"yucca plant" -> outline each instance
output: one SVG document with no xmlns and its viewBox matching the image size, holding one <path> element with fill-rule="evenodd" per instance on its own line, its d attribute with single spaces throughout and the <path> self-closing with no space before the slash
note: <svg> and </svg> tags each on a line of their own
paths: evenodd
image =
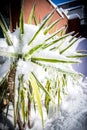
<svg viewBox="0 0 87 130">
<path fill-rule="evenodd" d="M 87 55 L 76 51 L 76 46 L 77 48 L 79 41 L 82 39 L 76 37 L 73 32 L 67 33 L 69 34 L 63 33 L 66 29 L 66 27 L 63 27 L 55 32 L 51 34 L 49 32 L 52 27 L 59 22 L 61 22 L 61 18 L 46 26 L 52 16 L 53 16 L 56 9 L 53 10 L 41 23 L 37 24 L 34 13 L 35 8 L 35 4 L 33 7 L 29 18 L 29 24 L 24 24 L 23 13 L 23 6 L 22 4 L 20 19 L 20 26 L 12 33 L 11 33 L 6 24 L 1 14 L 0 15 L 0 25 L 2 29 L 5 38 L 1 39 L 0 40 L 0 56 L 7 57 L 9 60 L 9 66 L 5 74 L 0 76 L 0 91 L 3 90 L 2 95 L 2 97 L 0 94 L 0 103 L 1 103 L 5 97 L 9 97 L 5 100 L 7 101 L 7 105 L 9 106 L 9 102 L 10 100 L 13 104 L 14 112 L 14 126 L 16 127 L 18 123 L 19 129 L 25 129 L 27 125 L 30 129 L 31 125 L 30 119 L 32 114 L 32 108 L 36 114 L 37 110 L 42 121 L 42 125 L 44 126 L 44 122 L 45 118 L 44 119 L 43 108 L 47 112 L 47 116 L 49 113 L 50 107 L 56 108 L 60 107 L 61 103 L 63 99 L 63 95 L 67 95 L 68 93 L 66 88 L 69 80 L 70 84 L 75 87 L 79 82 L 79 78 L 83 75 L 73 70 L 72 65 L 72 64 L 79 63 L 80 63 L 80 59 L 78 59 Z M 33 19 L 35 21 L 35 25 L 31 24 Z M 56 35 L 60 33 L 60 36 Z M 4 65 L 4 67 L 6 67 L 7 68 L 8 67 Z"/>
</svg>

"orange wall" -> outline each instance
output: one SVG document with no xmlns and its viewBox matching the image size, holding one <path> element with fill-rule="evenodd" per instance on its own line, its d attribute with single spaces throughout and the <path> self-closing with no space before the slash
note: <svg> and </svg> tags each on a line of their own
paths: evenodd
<svg viewBox="0 0 87 130">
<path fill-rule="evenodd" d="M 54 8 L 51 3 L 47 0 L 24 0 L 24 22 L 27 23 L 28 21 L 29 15 L 34 4 L 34 2 L 36 3 L 35 14 L 38 24 L 41 20 L 43 20 L 44 17 L 54 9 Z M 12 0 L 14 1 L 9 1 L 9 5 L 10 9 L 9 7 L 10 13 L 10 30 L 13 31 L 14 31 L 15 27 L 16 29 L 16 24 L 20 25 L 18 24 L 19 22 L 20 13 L 21 5 L 21 0 L 17 1 L 18 0 Z M 58 24 L 56 24 L 55 28 L 52 29 L 51 32 L 54 30 L 58 30 L 60 28 L 64 25 L 67 25 L 68 20 L 67 19 L 65 16 Z M 61 17 L 59 13 L 57 12 L 55 12 L 55 13 L 49 22 L 49 23 L 52 22 Z"/>
<path fill-rule="evenodd" d="M 47 0 L 29 0 L 24 0 L 24 22 L 27 23 L 28 21 L 29 15 L 34 4 L 34 1 L 35 1 L 36 5 L 35 11 L 35 15 L 38 23 L 42 20 L 43 20 L 44 17 L 54 9 L 54 8 L 51 3 Z M 10 30 L 14 31 L 15 27 L 16 29 L 16 24 L 20 25 L 17 23 L 19 23 L 19 19 L 21 6 L 21 0 L 14 0 L 9 2 L 10 18 Z M 80 20 L 78 19 L 74 19 L 68 20 L 66 16 L 63 13 L 64 18 L 58 23 L 55 26 L 50 32 L 52 32 L 59 29 L 63 26 L 66 25 L 68 26 L 67 31 L 68 32 L 73 31 L 73 29 L 76 33 L 79 32 L 80 32 Z M 55 13 L 49 22 L 49 23 L 52 22 L 61 17 L 59 13 L 57 12 L 55 12 Z"/>
</svg>

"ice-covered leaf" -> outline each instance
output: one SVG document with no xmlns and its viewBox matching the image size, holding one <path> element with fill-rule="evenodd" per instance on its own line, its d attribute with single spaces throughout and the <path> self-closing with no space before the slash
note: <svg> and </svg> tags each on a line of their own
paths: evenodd
<svg viewBox="0 0 87 130">
<path fill-rule="evenodd" d="M 32 73 L 31 73 L 30 77 L 30 81 L 32 88 L 35 100 L 37 104 L 39 113 L 41 117 L 42 121 L 42 123 L 44 123 L 43 114 L 42 105 L 41 101 L 41 97 L 38 84 L 37 83 L 37 82 Z"/>
</svg>

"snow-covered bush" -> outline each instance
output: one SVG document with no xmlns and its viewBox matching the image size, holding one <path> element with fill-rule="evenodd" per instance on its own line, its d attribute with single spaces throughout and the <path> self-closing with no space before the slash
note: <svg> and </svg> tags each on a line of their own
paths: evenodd
<svg viewBox="0 0 87 130">
<path fill-rule="evenodd" d="M 76 63 L 80 63 L 80 57 L 86 56 L 86 55 L 76 51 L 76 48 L 81 39 L 76 37 L 73 32 L 67 33 L 69 34 L 62 33 L 66 28 L 64 27 L 51 34 L 49 32 L 50 28 L 52 28 L 57 22 L 61 22 L 60 18 L 52 23 L 47 27 L 46 24 L 53 15 L 56 9 L 55 9 L 39 24 L 35 25 L 31 24 L 24 24 L 23 21 L 23 10 L 21 11 L 20 20 L 20 27 L 17 28 L 14 32 L 10 32 L 10 31 L 6 25 L 6 24 L 1 15 L 0 24 L 1 27 L 5 38 L 0 39 L 0 56 L 7 57 L 9 60 L 9 66 L 5 63 L 3 67 L 3 72 L 7 67 L 7 70 L 5 74 L 0 76 L 0 85 L 4 86 L 3 85 L 4 82 L 6 86 L 7 86 L 9 95 L 10 99 L 8 97 L 8 105 L 10 100 L 11 101 L 12 101 L 14 109 L 14 122 L 15 128 L 18 122 L 19 128 L 21 124 L 21 128 L 32 127 L 31 122 L 32 122 L 33 114 L 37 114 L 38 116 L 42 121 L 42 125 L 44 126 L 44 123 L 47 119 L 52 117 L 52 111 L 58 111 L 58 110 L 62 105 L 64 109 L 67 106 L 61 103 L 70 96 L 71 99 L 75 98 L 78 94 L 79 93 L 83 94 L 78 85 L 81 83 L 82 79 L 82 74 L 81 74 L 77 72 L 72 68 L 72 64 Z M 14 73 L 14 79 L 10 79 L 13 78 L 9 75 Z M 33 15 L 31 12 L 30 16 Z M 59 32 L 60 36 L 57 35 Z"/>
</svg>

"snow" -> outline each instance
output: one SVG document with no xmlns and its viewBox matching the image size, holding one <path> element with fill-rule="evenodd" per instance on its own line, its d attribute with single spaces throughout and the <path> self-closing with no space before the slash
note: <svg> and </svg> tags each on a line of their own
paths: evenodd
<svg viewBox="0 0 87 130">
<path fill-rule="evenodd" d="M 1 65 L 0 66 L 0 83 L 2 81 L 2 77 L 4 77 L 6 73 L 8 73 L 9 68 L 10 70 L 10 60 L 8 59 Z"/>
<path fill-rule="evenodd" d="M 77 86 L 74 87 L 74 89 L 72 85 L 71 87 L 71 83 L 68 82 L 68 94 L 64 96 L 63 100 L 62 101 L 61 107 L 58 109 L 54 109 L 54 111 L 50 105 L 50 109 L 48 117 L 46 116 L 46 112 L 44 108 L 43 107 L 45 117 L 44 128 L 42 126 L 41 120 L 37 111 L 35 115 L 33 107 L 32 105 L 32 111 L 30 120 L 31 122 L 31 128 L 30 130 L 86 130 L 87 129 L 87 125 L 85 124 L 87 120 L 86 121 L 87 117 L 86 119 L 87 111 L 87 79 L 85 79 L 84 82 Z M 13 118 L 11 116 L 11 110 L 9 110 L 10 117 L 8 114 L 8 117 L 11 121 Z M 30 128 L 26 128 L 26 130 L 29 130 L 29 129 Z"/>
<path fill-rule="evenodd" d="M 77 14 L 71 14 L 67 16 L 69 20 L 70 19 L 78 19 L 76 18 L 81 19 L 79 15 Z"/>
<path fill-rule="evenodd" d="M 87 96 L 84 92 L 84 86 L 86 89 L 87 85 L 87 84 L 82 82 L 82 78 L 78 73 L 74 71 L 71 64 L 62 63 L 58 62 L 59 63 L 53 63 L 42 61 L 37 61 L 37 64 L 36 64 L 32 62 L 32 58 L 46 58 L 53 59 L 64 60 L 68 61 L 69 60 L 73 61 L 73 59 L 67 58 L 66 55 L 72 51 L 75 51 L 79 43 L 78 41 L 77 43 L 72 46 L 67 52 L 62 55 L 59 54 L 59 50 L 60 52 L 65 46 L 65 44 L 63 44 L 60 46 L 58 51 L 51 51 L 50 48 L 44 49 L 41 48 L 31 55 L 30 53 L 28 58 L 27 60 L 24 56 L 25 59 L 21 58 L 18 57 L 16 72 L 15 83 L 16 87 L 15 88 L 15 100 L 17 103 L 18 99 L 19 77 L 23 76 L 24 87 L 22 84 L 21 87 L 21 91 L 25 86 L 26 90 L 26 95 L 24 101 L 26 102 L 25 107 L 27 106 L 27 101 L 28 101 L 27 97 L 27 93 L 29 86 L 29 80 L 31 72 L 33 72 L 38 80 L 45 86 L 47 81 L 50 81 L 51 88 L 54 90 L 55 88 L 54 84 L 56 83 L 56 89 L 58 89 L 58 83 L 60 84 L 59 86 L 62 90 L 62 80 L 63 76 L 62 72 L 63 70 L 65 75 L 66 74 L 67 85 L 64 86 L 64 90 L 66 94 L 65 95 L 62 91 L 61 94 L 62 100 L 59 108 L 58 104 L 54 105 L 51 101 L 50 106 L 48 116 L 47 116 L 45 107 L 44 106 L 43 99 L 44 95 L 41 97 L 43 106 L 44 118 L 45 122 L 44 127 L 43 129 L 42 124 L 38 111 L 34 112 L 34 109 L 32 105 L 31 118 L 31 130 L 72 130 L 73 127 L 72 124 L 75 124 L 76 127 L 77 123 L 80 127 L 79 121 L 78 120 L 83 116 L 82 114 L 87 112 L 86 108 L 87 108 L 86 98 Z M 39 28 L 38 26 L 24 24 L 24 32 L 26 32 L 22 35 L 20 35 L 20 30 L 19 28 L 15 30 L 16 31 L 12 33 L 8 32 L 13 43 L 13 45 L 9 46 L 7 44 L 5 40 L 6 39 L 1 39 L 0 42 L 0 51 L 11 53 L 14 53 L 23 54 L 22 56 L 27 53 L 36 46 L 45 42 L 45 39 L 50 36 L 48 35 L 44 35 L 43 30 L 40 31 L 36 38 L 32 41 L 30 45 L 29 44 L 29 43 Z M 11 58 L 10 58 L 2 65 L 4 66 L 0 66 L 0 77 L 3 77 L 6 72 L 10 69 Z M 63 42 L 66 43 L 66 48 L 69 44 L 69 41 L 72 36 L 69 37 Z M 56 103 L 58 102 L 58 97 L 54 99 Z M 68 124 L 69 120 L 71 122 L 70 126 L 68 128 Z M 62 43 L 58 42 L 57 45 L 58 45 Z M 52 39 L 48 41 L 51 43 Z M 22 111 L 20 107 L 20 114 L 21 112 Z M 55 45 L 51 46 L 55 48 Z M 77 117 L 75 115 L 76 113 Z M 25 129 L 28 130 L 28 128 Z M 75 117 L 76 119 L 73 118 Z"/>
</svg>

